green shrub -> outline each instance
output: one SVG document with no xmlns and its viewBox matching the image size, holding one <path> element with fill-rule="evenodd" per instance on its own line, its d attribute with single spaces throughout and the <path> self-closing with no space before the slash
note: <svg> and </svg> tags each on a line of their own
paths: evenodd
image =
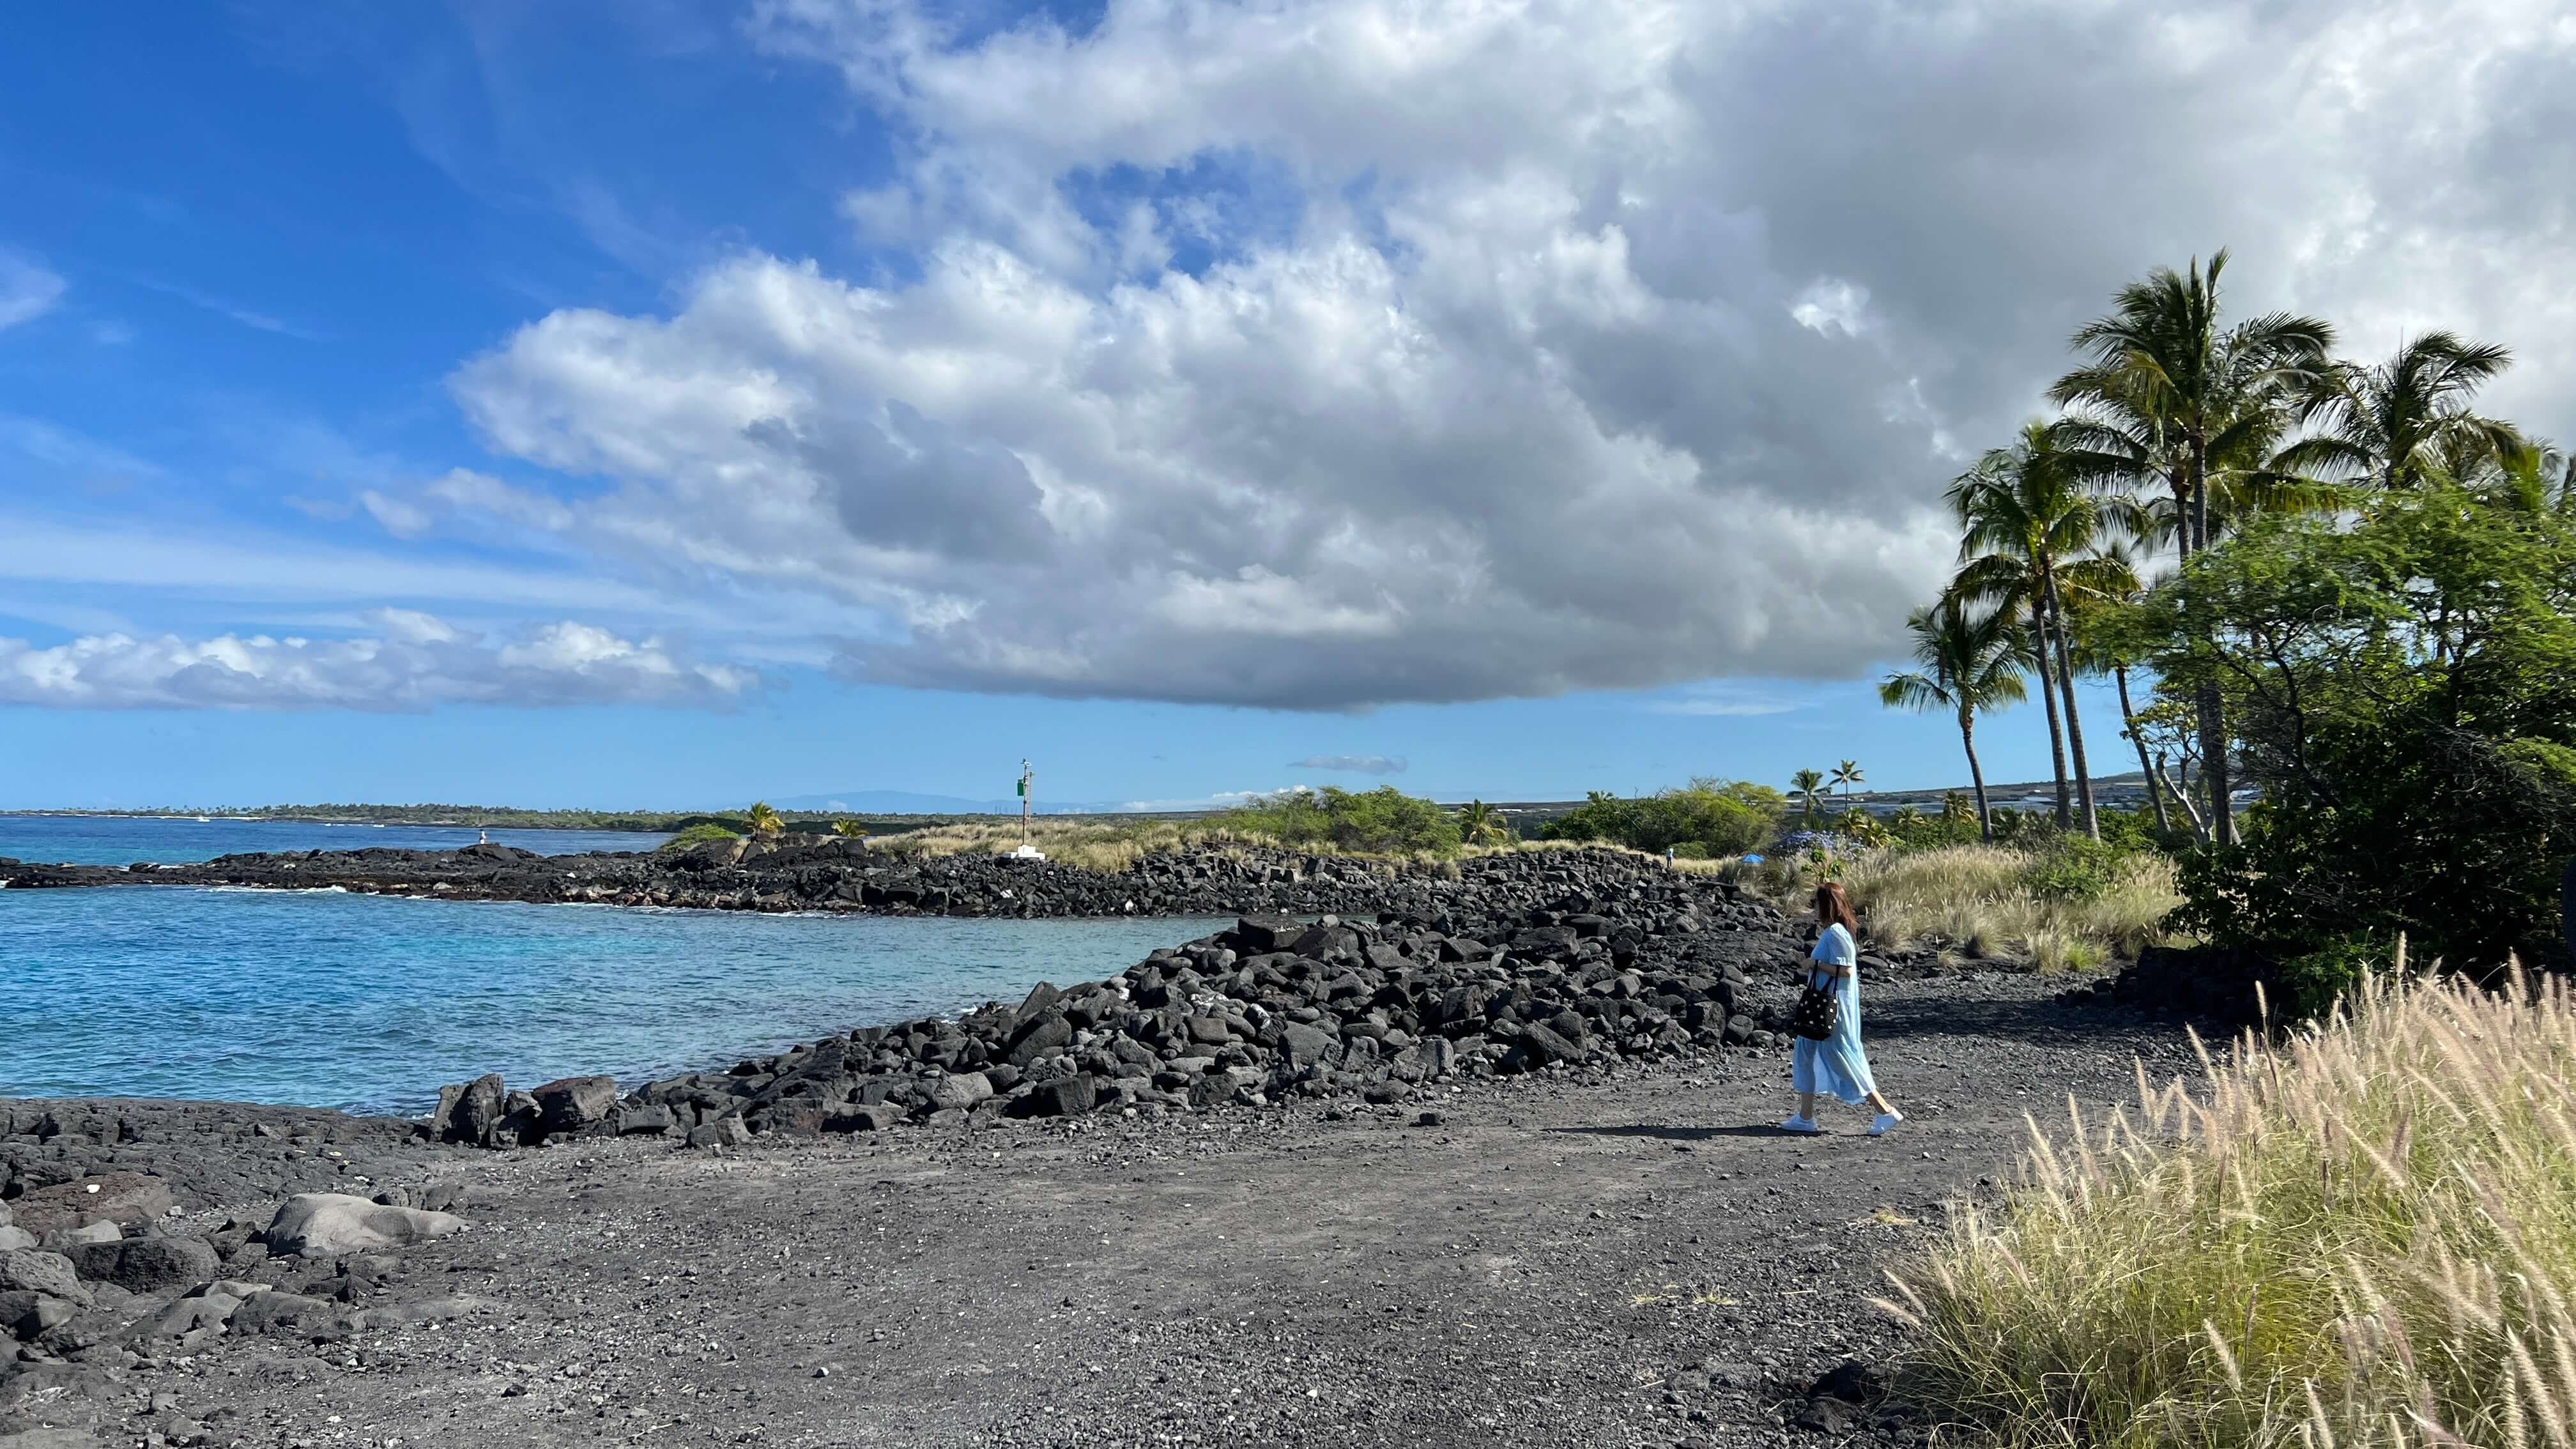
<svg viewBox="0 0 2576 1449">
<path fill-rule="evenodd" d="M 1394 854 L 1455 854 L 1462 843 L 1455 816 L 1431 800 L 1408 796 L 1389 786 L 1358 794 L 1330 786 L 1318 792 L 1294 791 L 1263 798 L 1218 818 L 1217 826 L 1292 846 L 1324 846 L 1358 852 Z"/>
<path fill-rule="evenodd" d="M 667 851 L 682 850 L 712 841 L 727 841 L 739 838 L 738 833 L 714 822 L 702 822 L 690 825 L 675 833 L 658 848 Z"/>
<path fill-rule="evenodd" d="M 2122 858 L 2130 852 L 2077 835 L 2067 834 L 2050 839 L 2036 856 L 2026 878 L 2027 887 L 2041 897 L 2072 901 L 2095 900 L 2108 891 L 2119 877 Z"/>
<path fill-rule="evenodd" d="M 2392 959 L 2390 949 L 2360 933 L 2332 940 L 2307 953 L 2284 960 L 2276 967 L 2281 999 L 2273 1003 L 2275 1009 L 2297 1020 L 2321 1017 L 2360 987 L 2379 965 Z"/>
<path fill-rule="evenodd" d="M 1591 791 L 1585 805 L 1540 827 L 1541 839 L 1577 841 L 1599 840 L 1657 853 L 1694 843 L 1708 856 L 1738 855 L 1755 850 L 1769 840 L 1779 820 L 1784 801 L 1776 791 L 1746 782 L 1723 784 L 1706 777 L 1644 797 L 1619 797 Z"/>
</svg>

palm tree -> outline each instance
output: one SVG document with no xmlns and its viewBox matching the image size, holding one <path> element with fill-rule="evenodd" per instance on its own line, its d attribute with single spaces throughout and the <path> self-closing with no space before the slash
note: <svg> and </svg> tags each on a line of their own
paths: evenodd
<svg viewBox="0 0 2576 1449">
<path fill-rule="evenodd" d="M 2340 363 L 2321 378 L 2309 410 L 2320 431 L 2285 450 L 2284 458 L 2295 466 L 2363 478 L 2382 491 L 2416 487 L 2431 477 L 2458 476 L 2490 460 L 2500 463 L 2523 450 L 2523 440 L 2511 424 L 2477 415 L 2470 407 L 2476 391 L 2511 365 L 2511 352 L 2502 346 L 2471 343 L 2448 331 L 2436 330 L 2403 342 L 2391 361 L 2368 367 Z"/>
<path fill-rule="evenodd" d="M 2088 472 L 2069 455 L 2067 430 L 2052 422 L 2032 421 L 2012 447 L 1991 450 L 1946 494 L 1963 527 L 1962 568 L 1951 590 L 1969 602 L 2027 614 L 2051 730 L 2053 759 L 2057 766 L 2057 818 L 2062 828 L 2071 822 L 2064 755 L 2071 752 L 2083 828 L 2092 839 L 2100 836 L 2081 721 L 2073 689 L 2073 665 L 2067 620 L 2069 594 L 2088 594 L 2111 585 L 2099 556 L 2120 510 L 2087 488 Z M 2064 740 L 2059 739 L 2061 702 Z"/>
<path fill-rule="evenodd" d="M 1840 762 L 1832 773 L 1832 783 L 1841 790 L 1845 810 L 1849 809 L 1851 787 L 1865 782 L 1863 771 L 1856 761 L 1846 759 Z"/>
<path fill-rule="evenodd" d="M 2186 560 L 2212 541 L 2213 476 L 2248 455 L 2252 439 L 2276 439 L 2328 376 L 2334 329 L 2320 318 L 2269 313 L 2221 330 L 2220 282 L 2229 254 L 2221 248 L 2203 269 L 2196 258 L 2185 274 L 2161 267 L 2115 294 L 2112 313 L 2077 330 L 2071 344 L 2091 359 L 2051 388 L 2052 400 L 2074 407 L 2083 420 L 2125 435 L 2140 445 L 2142 462 L 2161 474 L 2173 497 L 2180 556 Z M 2223 704 L 2214 679 L 2203 686 L 2196 701 L 2213 838 L 2233 844 Z"/>
<path fill-rule="evenodd" d="M 1823 772 L 1809 768 L 1797 771 L 1792 777 L 1792 792 L 1801 799 L 1803 817 L 1812 822 L 1817 796 L 1826 783 Z"/>
<path fill-rule="evenodd" d="M 830 828 L 833 835 L 845 838 L 864 838 L 868 832 L 858 821 L 845 817 L 834 819 Z"/>
<path fill-rule="evenodd" d="M 746 810 L 745 818 L 748 828 L 754 833 L 760 835 L 776 835 L 783 831 L 784 823 L 778 812 L 764 801 L 756 801 Z"/>
<path fill-rule="evenodd" d="M 2023 651 L 2005 611 L 1971 612 L 1954 596 L 1908 617 L 1919 671 L 1892 673 L 1878 688 L 1884 705 L 1921 711 L 1946 708 L 1955 711 L 1970 769 L 1982 839 L 1992 840 L 1992 819 L 1973 736 L 1976 715 L 2025 700 Z"/>
<path fill-rule="evenodd" d="M 1480 799 L 1473 799 L 1460 810 L 1459 823 L 1462 838 L 1469 844 L 1480 843 L 1488 839 L 1503 839 L 1507 833 L 1498 812 Z"/>
</svg>

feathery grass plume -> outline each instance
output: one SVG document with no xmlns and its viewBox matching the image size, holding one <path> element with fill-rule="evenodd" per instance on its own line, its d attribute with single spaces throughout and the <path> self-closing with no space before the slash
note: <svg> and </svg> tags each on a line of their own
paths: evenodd
<svg viewBox="0 0 2576 1449">
<path fill-rule="evenodd" d="M 2272 1043 L 2251 1032 L 2211 1066 L 2201 1091 L 2139 1079 L 2136 1123 L 2121 1115 L 2095 1133 L 2071 1106 L 2063 1139 L 2040 1133 L 2003 1204 L 1955 1214 L 1949 1240 L 1919 1264 L 1892 1274 L 1887 1308 L 1915 1332 L 1910 1391 L 1941 1413 L 2011 1446 L 2078 1443 L 2123 1448 L 2317 1445 L 2548 1445 L 2576 1449 L 2576 1128 L 2563 1104 L 2576 1073 L 2576 988 L 2556 978 L 2536 988 L 2516 976 L 2500 994 L 2394 976 L 2371 983 L 2326 1019 Z"/>
</svg>

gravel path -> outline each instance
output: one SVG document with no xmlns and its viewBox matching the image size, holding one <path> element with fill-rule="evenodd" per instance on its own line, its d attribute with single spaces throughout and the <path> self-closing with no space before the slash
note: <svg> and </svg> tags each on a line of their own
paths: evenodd
<svg viewBox="0 0 2576 1449">
<path fill-rule="evenodd" d="M 364 1330 L 343 1343 L 228 1337 L 190 1360 L 146 1361 L 96 1400 L 72 1394 L 0 1415 L 0 1443 L 50 1420 L 124 1442 L 202 1421 L 208 1443 L 259 1445 L 1596 1445 L 1917 1443 L 1921 1425 L 1864 1418 L 1839 1435 L 1788 1427 L 1812 1380 L 1848 1357 L 1882 1360 L 1896 1340 L 1867 1299 L 1880 1271 L 1940 1230 L 1949 1196 L 2007 1171 L 2031 1116 L 2057 1125 L 2070 1095 L 2092 1108 L 2133 1095 L 2134 1058 L 2160 1079 L 2193 1065 L 2180 1031 L 2110 1006 L 2059 1004 L 2053 981 L 1982 973 L 1870 983 L 1866 1027 L 1882 1083 L 1912 1119 L 1887 1140 L 1867 1139 L 1863 1112 L 1835 1110 L 1821 1140 L 1784 1137 L 1785 1056 L 1731 1055 L 1589 1079 L 1536 1077 L 1439 1089 L 1398 1107 L 1308 1105 L 1142 1122 L 1110 1118 L 683 1152 L 635 1138 L 495 1153 L 423 1148 L 382 1153 L 377 1182 L 466 1184 L 475 1230 L 405 1252 L 378 1301 L 429 1303 L 454 1319 Z"/>
</svg>

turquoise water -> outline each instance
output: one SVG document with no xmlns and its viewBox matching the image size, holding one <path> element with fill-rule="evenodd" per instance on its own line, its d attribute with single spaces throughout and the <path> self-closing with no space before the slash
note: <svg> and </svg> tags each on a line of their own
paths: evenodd
<svg viewBox="0 0 2576 1449">
<path fill-rule="evenodd" d="M 433 901 L 345 894 L 133 886 L 74 890 L 0 890 L 0 1096 L 139 1095 L 289 1103 L 378 1111 L 425 1112 L 441 1084 L 499 1070 L 514 1087 L 578 1073 L 611 1072 L 626 1086 L 676 1071 L 720 1065 L 836 1030 L 1019 997 L 1035 982 L 1096 979 L 1223 925 L 1215 920 L 1038 921 L 804 916 Z"/>
<path fill-rule="evenodd" d="M 295 821 L 48 816 L 0 816 L 0 857 L 52 864 L 126 865 L 138 861 L 173 863 L 205 861 L 223 854 L 388 847 L 443 850 L 474 844 L 478 831 L 469 827 L 340 825 Z M 652 850 L 668 837 L 662 835 L 615 832 L 495 829 L 489 839 L 544 854 Z"/>
</svg>

